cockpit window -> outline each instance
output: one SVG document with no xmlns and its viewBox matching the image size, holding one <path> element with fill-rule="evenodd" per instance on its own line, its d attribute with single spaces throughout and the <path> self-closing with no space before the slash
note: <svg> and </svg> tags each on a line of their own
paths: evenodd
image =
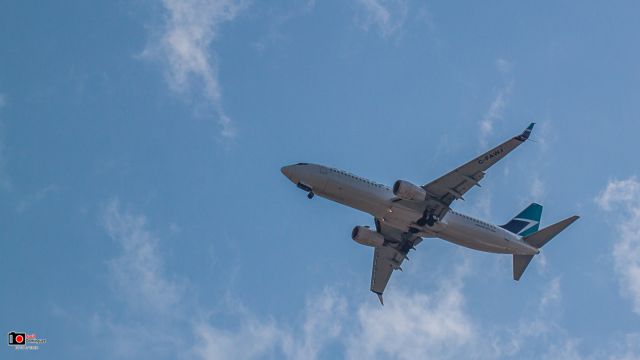
<svg viewBox="0 0 640 360">
<path fill-rule="evenodd" d="M 307 163 L 299 163 L 296 165 L 310 165 Z"/>
</svg>

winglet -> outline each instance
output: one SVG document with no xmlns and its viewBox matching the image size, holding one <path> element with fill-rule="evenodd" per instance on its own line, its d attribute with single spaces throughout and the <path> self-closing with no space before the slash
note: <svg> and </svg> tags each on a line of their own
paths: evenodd
<svg viewBox="0 0 640 360">
<path fill-rule="evenodd" d="M 521 141 L 524 141 L 528 139 L 530 135 L 535 124 L 536 123 L 530 123 L 530 125 L 523 131 L 524 132 L 515 138 L 519 140 Z"/>
<path fill-rule="evenodd" d="M 377 295 L 382 306 L 384 306 L 383 297 L 382 298 L 382 293 L 376 292 L 375 292 Z"/>
</svg>

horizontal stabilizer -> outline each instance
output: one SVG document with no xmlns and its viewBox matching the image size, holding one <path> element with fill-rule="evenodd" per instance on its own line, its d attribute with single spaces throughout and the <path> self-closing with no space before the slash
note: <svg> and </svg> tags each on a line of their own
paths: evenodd
<svg viewBox="0 0 640 360">
<path fill-rule="evenodd" d="M 521 277 L 534 255 L 513 255 L 513 276 L 514 280 L 518 281 Z"/>
<path fill-rule="evenodd" d="M 558 234 L 574 222 L 580 217 L 578 216 L 573 216 L 554 224 L 523 238 L 525 242 L 537 248 L 541 248 L 543 246 L 552 239 Z"/>
</svg>

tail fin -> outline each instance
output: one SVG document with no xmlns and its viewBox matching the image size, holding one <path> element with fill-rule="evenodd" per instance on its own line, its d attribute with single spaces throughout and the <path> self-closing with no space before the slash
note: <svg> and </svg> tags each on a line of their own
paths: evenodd
<svg viewBox="0 0 640 360">
<path fill-rule="evenodd" d="M 580 217 L 578 216 L 573 216 L 534 233 L 524 236 L 523 239 L 526 243 L 539 249 L 574 222 Z M 513 255 L 513 276 L 516 281 L 520 279 L 534 255 Z"/>
<path fill-rule="evenodd" d="M 536 203 L 532 203 L 525 209 L 507 223 L 501 226 L 504 229 L 521 236 L 526 236 L 534 233 L 538 230 L 542 212 L 542 206 Z"/>
</svg>

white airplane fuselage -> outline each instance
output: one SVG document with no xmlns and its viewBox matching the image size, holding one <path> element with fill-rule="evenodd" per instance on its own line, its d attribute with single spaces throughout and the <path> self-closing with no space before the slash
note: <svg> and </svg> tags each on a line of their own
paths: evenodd
<svg viewBox="0 0 640 360">
<path fill-rule="evenodd" d="M 391 201 L 397 198 L 389 187 L 334 168 L 313 164 L 301 163 L 283 167 L 282 172 L 293 182 L 303 188 L 311 190 L 314 194 L 370 214 L 387 225 L 403 231 L 410 228 L 419 230 L 417 235 L 423 237 L 437 237 L 468 248 L 486 252 L 525 255 L 534 255 L 539 253 L 538 249 L 524 242 L 521 237 L 500 227 L 451 210 L 441 219 L 432 226 L 420 226 L 415 223 L 422 215 L 422 210 L 404 205 L 400 202 Z"/>
</svg>

